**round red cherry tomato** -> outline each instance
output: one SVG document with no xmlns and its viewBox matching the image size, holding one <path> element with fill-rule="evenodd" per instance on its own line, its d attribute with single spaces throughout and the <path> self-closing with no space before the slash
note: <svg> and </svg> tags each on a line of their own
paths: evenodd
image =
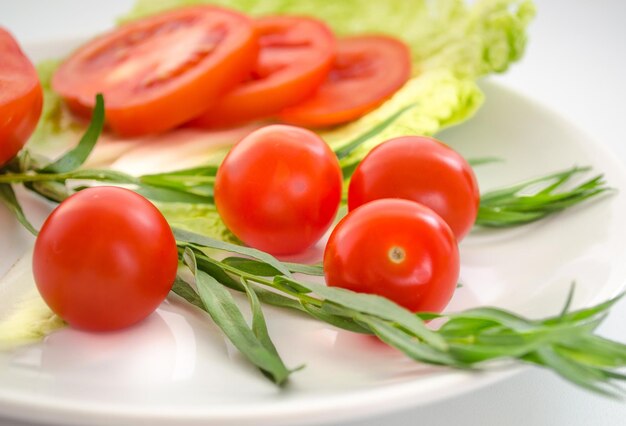
<svg viewBox="0 0 626 426">
<path fill-rule="evenodd" d="M 17 43 L 7 31 L 0 27 L 0 167 L 12 159 L 22 148 L 34 130 L 42 111 L 43 99 L 42 91 L 36 71 L 30 61 L 23 53 Z"/>
<path fill-rule="evenodd" d="M 429 207 L 442 217 L 448 224 L 459 242 L 470 231 L 476 219 L 480 201 L 478 183 L 471 167 L 463 157 L 452 149 L 434 138 L 421 136 L 408 136 L 392 139 L 372 149 L 357 167 L 351 179 L 348 194 L 348 205 L 350 210 L 370 201 L 383 198 L 401 198 L 416 201 Z"/>
<path fill-rule="evenodd" d="M 340 167 L 337 158 L 324 141 L 313 132 L 300 128 L 283 125 L 271 125 L 253 132 L 236 144 L 225 158 L 218 170 L 215 185 L 215 201 L 218 212 L 229 229 L 247 245 L 275 254 L 292 254 L 300 252 L 317 242 L 332 223 L 341 200 L 342 180 Z"/>
<path fill-rule="evenodd" d="M 440 217 L 427 207 L 412 201 L 396 199 L 381 199 L 361 206 L 342 219 L 331 234 L 324 255 L 324 269 L 327 284 L 360 292 L 383 296 L 414 312 L 420 311 L 441 312 L 449 302 L 455 290 L 460 268 L 458 247 L 452 231 Z"/>
<path fill-rule="evenodd" d="M 322 21 L 301 17 L 279 16 L 281 17 L 265 17 L 258 20 L 256 26 L 259 37 L 260 50 L 256 65 L 247 80 L 220 99 L 217 104 L 198 119 L 192 124 L 203 127 L 228 126 L 256 119 L 265 118 L 277 113 L 284 108 L 302 101 L 316 90 L 328 75 L 335 53 L 335 39 L 329 28 Z"/>
<path fill-rule="evenodd" d="M 198 6 L 170 11 L 127 24 L 89 42 L 79 49 L 60 66 L 53 78 L 52 86 L 65 100 L 70 108 L 80 115 L 90 111 L 97 93 L 104 94 L 107 122 L 115 132 L 128 136 L 135 136 L 166 131 L 197 117 L 205 111 L 221 96 L 245 78 L 254 65 L 258 48 L 252 19 L 236 12 L 210 6 Z"/>
<path fill-rule="evenodd" d="M 349 122 L 374 109 L 390 97 L 409 79 L 411 72 L 411 60 L 410 49 L 402 41 L 386 36 L 360 36 L 338 40 L 336 59 L 327 78 L 314 95 L 301 103 L 285 109 L 279 114 L 279 118 L 288 123 L 309 127 L 326 127 Z"/>
<path fill-rule="evenodd" d="M 136 323 L 151 314 L 165 298 L 170 290 L 176 275 L 178 260 L 176 243 L 169 225 L 159 210 L 143 197 L 129 190 L 116 187 L 93 187 L 79 192 L 63 201 L 46 220 L 35 243 L 33 258 L 33 271 L 38 290 L 50 308 L 72 326 L 85 330 L 102 331 L 119 329 Z"/>
</svg>

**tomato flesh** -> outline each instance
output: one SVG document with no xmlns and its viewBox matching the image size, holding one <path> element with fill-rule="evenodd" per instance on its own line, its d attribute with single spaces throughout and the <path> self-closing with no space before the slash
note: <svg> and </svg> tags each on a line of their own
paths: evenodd
<svg viewBox="0 0 626 426">
<path fill-rule="evenodd" d="M 434 138 L 421 136 L 406 136 L 392 139 L 372 149 L 357 167 L 351 179 L 348 194 L 348 206 L 350 210 L 354 209 L 373 200 L 384 198 L 400 198 L 416 201 L 429 207 L 442 217 L 453 231 L 459 242 L 469 233 L 474 224 L 478 213 L 480 198 L 478 183 L 471 167 L 463 157 L 452 149 Z"/>
<path fill-rule="evenodd" d="M 309 127 L 327 127 L 345 123 L 353 120 L 374 109 L 391 96 L 409 79 L 411 72 L 411 64 L 410 49 L 402 41 L 386 36 L 358 36 L 339 40 L 337 46 L 337 54 L 333 65 L 327 78 L 314 95 L 299 104 L 285 109 L 279 114 L 279 118 L 287 123 Z"/>
<path fill-rule="evenodd" d="M 14 157 L 23 147 L 35 128 L 41 114 L 43 103 L 43 95 L 36 71 L 32 64 L 24 54 L 15 40 L 6 30 L 0 28 L 0 166 L 4 165 Z"/>
<path fill-rule="evenodd" d="M 172 232 L 165 218 L 149 201 L 132 191 L 115 187 L 93 187 L 74 194 L 61 203 L 46 220 L 35 243 L 33 258 L 33 273 L 38 290 L 49 307 L 72 326 L 85 330 L 102 331 L 119 329 L 136 323 L 151 314 L 165 298 L 170 290 L 176 275 L 178 260 L 176 243 Z"/>
<path fill-rule="evenodd" d="M 71 109 L 81 116 L 92 110 L 96 93 L 104 94 L 107 121 L 112 130 L 125 136 L 135 136 L 166 131 L 182 124 L 201 114 L 223 94 L 232 88 L 248 75 L 254 64 L 258 48 L 252 20 L 236 12 L 210 6 L 197 6 L 167 12 L 130 23 L 95 39 L 80 48 L 62 64 L 54 75 L 52 83 L 54 90 L 61 94 Z"/>
<path fill-rule="evenodd" d="M 364 205 L 351 212 L 339 222 L 330 236 L 324 255 L 324 269 L 327 284 L 359 292 L 383 296 L 414 312 L 422 311 L 441 312 L 451 299 L 456 287 L 460 266 L 458 247 L 453 233 L 444 221 L 430 209 L 416 202 L 397 199 L 381 199 Z"/>
<path fill-rule="evenodd" d="M 219 100 L 215 106 L 193 122 L 193 125 L 204 127 L 228 126 L 252 120 L 270 117 L 286 107 L 296 104 L 312 94 L 326 78 L 330 69 L 335 52 L 335 39 L 329 28 L 322 22 L 311 18 L 281 16 L 260 18 L 256 23 L 260 49 L 258 59 L 252 72 L 246 80 Z"/>
<path fill-rule="evenodd" d="M 222 163 L 217 173 L 215 185 L 215 203 L 221 217 L 229 229 L 246 244 L 273 254 L 293 254 L 301 252 L 316 243 L 332 223 L 341 199 L 342 176 L 338 160 L 325 142 L 314 133 L 305 129 L 283 125 L 270 125 L 251 133 L 234 146 Z"/>
</svg>

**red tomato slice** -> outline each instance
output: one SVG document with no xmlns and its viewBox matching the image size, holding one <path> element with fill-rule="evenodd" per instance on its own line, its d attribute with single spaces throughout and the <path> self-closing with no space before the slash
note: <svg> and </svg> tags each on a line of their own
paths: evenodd
<svg viewBox="0 0 626 426">
<path fill-rule="evenodd" d="M 128 24 L 93 40 L 78 50 L 60 66 L 53 79 L 53 88 L 63 96 L 71 109 L 80 114 L 93 107 L 95 94 L 104 93 L 107 122 L 114 131 L 125 136 L 135 136 L 166 131 L 188 121 L 202 113 L 224 93 L 232 88 L 248 75 L 256 59 L 258 49 L 253 21 L 242 14 L 210 6 L 199 6 L 171 11 Z"/>
<path fill-rule="evenodd" d="M 335 53 L 335 39 L 329 28 L 322 22 L 310 18 L 281 16 L 260 18 L 256 25 L 259 36 L 260 52 L 254 69 L 246 81 L 224 96 L 217 104 L 192 124 L 204 127 L 231 125 L 255 119 L 265 118 L 277 113 L 286 107 L 297 104 L 312 94 L 321 84 L 328 75 Z"/>
<path fill-rule="evenodd" d="M 364 36 L 343 39 L 338 42 L 336 59 L 326 80 L 313 96 L 302 103 L 285 109 L 278 115 L 282 120 L 289 123 L 309 127 L 326 127 L 349 122 L 374 109 L 391 96 L 409 79 L 411 71 L 410 49 L 402 41 L 386 36 Z"/>
<path fill-rule="evenodd" d="M 34 130 L 42 111 L 43 97 L 41 88 L 36 71 L 30 61 L 23 53 L 17 43 L 7 31 L 0 27 L 0 166 L 4 165 L 16 155 L 24 145 Z"/>
</svg>

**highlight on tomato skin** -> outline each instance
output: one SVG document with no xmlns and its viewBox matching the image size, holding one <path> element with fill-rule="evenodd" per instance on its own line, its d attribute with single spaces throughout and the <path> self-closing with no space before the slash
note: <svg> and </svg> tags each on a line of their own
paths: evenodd
<svg viewBox="0 0 626 426">
<path fill-rule="evenodd" d="M 176 242 L 168 223 L 158 209 L 146 199 L 134 192 L 123 188 L 102 186 L 85 189 L 71 196 L 58 205 L 46 220 L 36 240 L 33 255 L 33 272 L 36 285 L 43 299 L 53 311 L 73 327 L 91 331 L 109 331 L 128 327 L 142 320 L 152 313 L 167 296 L 175 280 L 178 264 L 178 256 Z"/>
<path fill-rule="evenodd" d="M 446 221 L 459 242 L 467 235 L 475 223 L 480 203 L 480 196 L 478 183 L 472 168 L 464 158 L 451 148 L 434 138 L 425 136 L 405 136 L 392 139 L 381 144 L 372 149 L 357 167 L 351 179 L 348 191 L 348 208 L 352 210 L 370 201 L 383 198 L 401 198 L 419 202 L 432 209 Z"/>
<path fill-rule="evenodd" d="M 455 237 L 448 225 L 432 210 L 414 201 L 398 199 L 380 199 L 365 204 L 352 211 L 339 222 L 329 237 L 323 260 L 326 281 L 329 286 L 342 287 L 353 291 L 383 296 L 414 312 L 441 312 L 449 302 L 456 288 L 460 267 L 459 251 Z"/>
<path fill-rule="evenodd" d="M 62 96 L 68 107 L 79 116 L 89 115 L 93 107 L 95 95 L 101 92 L 105 98 L 107 123 L 114 132 L 129 137 L 163 132 L 177 127 L 202 114 L 222 95 L 242 81 L 252 69 L 258 52 L 257 40 L 252 19 L 236 11 L 212 6 L 204 5 L 171 10 L 123 25 L 86 43 L 61 64 L 52 79 L 53 89 Z"/>
<path fill-rule="evenodd" d="M 342 189 L 342 176 L 338 159 L 325 142 L 316 134 L 306 129 L 284 125 L 269 125 L 251 133 L 233 147 L 218 169 L 214 190 L 215 203 L 220 216 L 228 228 L 247 245 L 277 255 L 283 255 L 300 253 L 315 244 L 332 224 L 340 204 Z"/>
<path fill-rule="evenodd" d="M 333 33 L 324 22 L 312 18 L 282 15 L 261 17 L 255 21 L 260 47 L 258 56 L 253 69 L 248 78 L 220 98 L 215 105 L 190 123 L 193 126 L 208 128 L 232 126 L 250 121 L 269 118 L 285 108 L 300 102 L 309 96 L 318 88 L 328 75 L 335 55 L 336 43 Z"/>
<path fill-rule="evenodd" d="M 17 42 L 9 32 L 0 27 L 0 166 L 4 165 L 17 155 L 23 147 L 34 130 L 40 117 L 43 106 L 43 94 L 36 70 L 33 65 L 20 48 Z"/>
</svg>

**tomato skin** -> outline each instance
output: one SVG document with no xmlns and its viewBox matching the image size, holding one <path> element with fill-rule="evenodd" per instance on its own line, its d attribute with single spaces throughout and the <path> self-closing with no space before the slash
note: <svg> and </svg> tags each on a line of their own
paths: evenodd
<svg viewBox="0 0 626 426">
<path fill-rule="evenodd" d="M 23 147 L 35 128 L 41 114 L 43 105 L 43 94 L 36 71 L 30 60 L 26 57 L 13 37 L 4 29 L 0 27 L 0 166 L 4 165 L 14 157 Z"/>
<path fill-rule="evenodd" d="M 197 6 L 172 10 L 124 25 L 89 42 L 71 55 L 59 68 L 53 77 L 52 86 L 64 99 L 71 110 L 81 116 L 88 115 L 94 106 L 96 93 L 104 94 L 107 122 L 112 130 L 124 136 L 138 136 L 166 131 L 183 124 L 203 113 L 222 95 L 243 80 L 255 63 L 258 47 L 252 19 L 236 12 L 212 6 Z"/>
<path fill-rule="evenodd" d="M 452 149 L 434 138 L 422 136 L 406 136 L 392 139 L 373 148 L 357 167 L 351 179 L 348 192 L 348 205 L 350 210 L 373 200 L 384 198 L 401 198 L 419 202 L 431 208 L 445 220 L 453 231 L 458 241 L 462 240 L 474 225 L 478 212 L 480 196 L 477 180 L 471 167 L 463 157 Z"/>
<path fill-rule="evenodd" d="M 305 129 L 283 125 L 271 125 L 252 132 L 233 147 L 220 166 L 215 181 L 215 203 L 220 216 L 231 231 L 246 244 L 276 255 L 299 253 L 316 243 L 330 226 L 336 214 L 341 199 L 342 177 L 338 160 L 325 142 L 314 133 Z"/>
<path fill-rule="evenodd" d="M 255 22 L 260 46 L 259 56 L 249 79 L 243 82 L 221 98 L 216 105 L 192 122 L 192 125 L 202 127 L 220 127 L 236 125 L 247 121 L 268 118 L 289 106 L 299 103 L 312 94 L 321 84 L 327 76 L 335 55 L 335 39 L 333 33 L 323 22 L 310 18 L 290 16 L 274 16 L 260 18 Z"/>
<path fill-rule="evenodd" d="M 306 127 L 328 127 L 346 123 L 358 118 L 377 107 L 401 88 L 411 75 L 411 55 L 409 47 L 399 40 L 386 35 L 350 37 L 338 40 L 336 57 L 327 79 L 312 96 L 301 103 L 284 109 L 278 116 L 283 122 Z"/>
<path fill-rule="evenodd" d="M 107 331 L 123 328 L 139 322 L 153 312 L 165 298 L 173 285 L 178 264 L 177 248 L 173 234 L 165 218 L 149 201 L 132 191 L 116 187 L 102 187 L 84 189 L 63 201 L 46 220 L 35 243 L 33 258 L 33 271 L 38 290 L 50 308 L 73 327 L 94 331 Z"/>
<path fill-rule="evenodd" d="M 339 222 L 330 236 L 324 255 L 324 268 L 327 285 L 383 296 L 414 312 L 441 312 L 451 299 L 456 287 L 460 266 L 458 247 L 452 231 L 438 215 L 428 208 L 416 202 L 398 199 L 381 199 L 366 204 L 351 212 Z"/>
</svg>

